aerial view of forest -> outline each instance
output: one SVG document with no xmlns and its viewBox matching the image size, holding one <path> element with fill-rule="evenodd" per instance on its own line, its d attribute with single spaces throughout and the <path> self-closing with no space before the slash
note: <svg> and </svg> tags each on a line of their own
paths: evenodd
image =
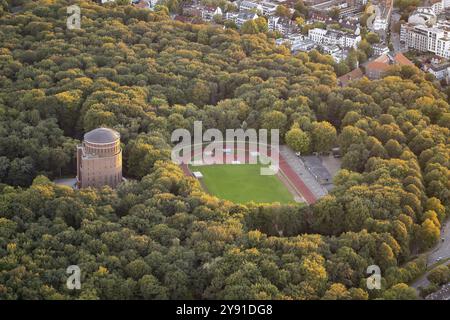
<svg viewBox="0 0 450 320">
<path fill-rule="evenodd" d="M 411 284 L 430 270 L 424 255 L 441 242 L 441 229 L 450 213 L 450 92 L 431 76 L 411 65 L 394 66 L 379 80 L 359 79 L 345 86 L 338 85 L 339 65 L 328 55 L 315 51 L 294 53 L 276 43 L 273 33 L 173 20 L 166 5 L 149 11 L 121 2 L 103 5 L 90 1 L 42 0 L 0 0 L 0 300 L 35 299 L 250 299 L 322 300 L 419 299 L 450 280 L 450 268 L 445 258 L 426 287 L 414 288 Z M 222 130 L 239 128 L 280 129 L 280 143 L 304 154 L 322 154 L 338 146 L 342 164 L 333 181 L 334 189 L 313 203 L 277 202 L 232 202 L 207 192 L 200 182 L 171 161 L 171 133 L 178 128 L 192 130 L 194 121 L 202 121 L 204 127 Z M 112 128 L 119 133 L 124 181 L 114 188 L 72 188 L 53 181 L 77 175 L 77 148 L 85 133 L 100 127 Z M 77 264 L 82 270 L 80 291 L 66 288 L 66 267 Z M 75 2 L 82 9 L 81 29 L 66 28 L 67 7 Z M 377 264 L 381 272 L 381 290 L 369 290 L 366 285 L 367 267 Z"/>
</svg>

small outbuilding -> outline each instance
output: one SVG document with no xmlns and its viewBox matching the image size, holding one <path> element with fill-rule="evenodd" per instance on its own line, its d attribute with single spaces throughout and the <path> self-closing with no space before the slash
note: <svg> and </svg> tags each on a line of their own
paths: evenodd
<svg viewBox="0 0 450 320">
<path fill-rule="evenodd" d="M 203 174 L 201 172 L 197 171 L 196 171 L 192 173 L 195 178 L 198 179 L 199 179 L 203 178 Z"/>
</svg>

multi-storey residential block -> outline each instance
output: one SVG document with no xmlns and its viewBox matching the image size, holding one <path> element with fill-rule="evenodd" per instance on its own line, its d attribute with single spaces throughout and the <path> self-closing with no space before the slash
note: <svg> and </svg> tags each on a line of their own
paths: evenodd
<svg viewBox="0 0 450 320">
<path fill-rule="evenodd" d="M 334 30 L 326 30 L 318 28 L 314 28 L 309 30 L 308 37 L 316 43 L 321 44 L 338 45 L 342 47 L 349 48 L 351 47 L 356 48 L 358 44 L 361 40 L 361 36 L 340 31 Z"/>
<path fill-rule="evenodd" d="M 239 10 L 248 11 L 259 11 L 261 14 L 262 12 L 262 6 L 260 3 L 251 1 L 242 1 L 239 5 Z"/>
<path fill-rule="evenodd" d="M 315 48 L 318 45 L 313 41 L 308 39 L 304 39 L 302 40 L 298 40 L 293 42 L 291 48 L 291 49 L 293 52 L 302 51 L 307 52 Z"/>
<path fill-rule="evenodd" d="M 323 39 L 326 35 L 327 34 L 327 30 L 319 28 L 313 28 L 308 31 L 308 37 L 313 41 L 317 43 L 322 43 Z"/>
<path fill-rule="evenodd" d="M 429 0 L 428 2 L 427 0 L 428 7 L 419 7 L 416 9 L 420 9 L 424 8 L 428 10 L 430 10 L 436 15 L 437 15 L 445 11 L 445 9 L 450 7 L 450 0 Z"/>
<path fill-rule="evenodd" d="M 257 2 L 245 0 L 241 2 L 239 6 L 239 10 L 246 11 L 255 11 L 260 13 L 261 14 L 268 16 L 275 14 L 277 6 L 276 4 L 269 2 Z"/>
<path fill-rule="evenodd" d="M 238 13 L 232 12 L 227 12 L 225 16 L 226 21 L 227 20 L 234 21 L 238 27 L 241 27 L 246 21 L 258 19 L 256 18 L 260 17 L 256 13 L 248 11 L 242 11 Z"/>
<path fill-rule="evenodd" d="M 419 51 L 426 52 L 430 52 L 434 53 L 438 56 L 446 58 L 450 58 L 450 28 L 446 23 L 442 24 L 439 23 L 431 27 L 423 25 L 403 24 L 401 27 L 400 40 L 405 43 L 408 48 L 412 48 Z"/>
<path fill-rule="evenodd" d="M 313 49 L 318 46 L 315 42 L 300 34 L 292 34 L 284 38 L 277 39 L 276 42 L 277 45 L 288 44 L 291 46 L 291 51 L 294 52 L 303 51 L 307 52 Z"/>
<path fill-rule="evenodd" d="M 450 7 L 450 0 L 431 0 L 430 2 L 430 6 L 433 10 L 435 14 L 439 14 L 445 11 L 445 9 Z"/>
<path fill-rule="evenodd" d="M 446 31 L 444 35 L 437 39 L 436 43 L 436 47 L 434 52 L 439 56 L 448 59 L 450 58 L 450 38 L 447 32 Z"/>
<path fill-rule="evenodd" d="M 449 63 L 445 63 L 443 64 L 433 64 L 423 69 L 426 71 L 432 74 L 439 80 L 447 79 L 449 74 L 450 74 L 450 65 Z"/>
<path fill-rule="evenodd" d="M 428 30 L 429 28 L 423 25 L 419 25 L 415 26 L 410 24 L 403 24 L 401 27 L 400 37 L 400 41 L 404 42 L 408 48 L 416 49 L 415 50 L 424 52 L 428 51 Z"/>
<path fill-rule="evenodd" d="M 297 31 L 298 29 L 297 25 L 292 20 L 275 16 L 270 16 L 268 19 L 268 30 L 271 31 L 276 31 L 286 36 Z"/>
<path fill-rule="evenodd" d="M 262 11 L 264 15 L 269 16 L 275 14 L 277 6 L 278 5 L 268 2 L 263 2 L 261 3 L 262 7 Z"/>
<path fill-rule="evenodd" d="M 212 21 L 215 15 L 216 16 L 223 16 L 223 14 L 221 8 L 219 7 L 213 8 L 215 7 L 204 7 L 202 8 L 201 9 L 201 16 L 204 21 Z"/>
<path fill-rule="evenodd" d="M 374 51 L 374 55 L 377 56 L 378 56 L 389 53 L 390 50 L 389 49 L 386 45 L 380 44 L 373 44 L 372 47 Z"/>
<path fill-rule="evenodd" d="M 439 13 L 443 12 L 444 8 L 444 1 L 442 0 L 433 0 L 435 1 L 431 1 L 431 8 L 435 14 L 439 14 Z"/>
</svg>

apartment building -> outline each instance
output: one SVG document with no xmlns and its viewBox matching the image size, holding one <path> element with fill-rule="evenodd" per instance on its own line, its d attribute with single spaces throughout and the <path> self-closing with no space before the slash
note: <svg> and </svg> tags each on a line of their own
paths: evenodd
<svg viewBox="0 0 450 320">
<path fill-rule="evenodd" d="M 255 11 L 259 12 L 264 15 L 269 16 L 275 14 L 277 6 L 276 4 L 269 2 L 264 2 L 266 1 L 260 2 L 258 2 L 248 1 L 245 0 L 241 2 L 239 6 L 239 10 L 248 11 Z"/>
<path fill-rule="evenodd" d="M 256 18 L 260 17 L 256 13 L 248 11 L 244 12 L 245 11 L 241 11 L 238 13 L 232 12 L 228 12 L 224 15 L 226 20 L 234 21 L 238 27 L 241 27 L 246 21 L 258 19 Z"/>
<path fill-rule="evenodd" d="M 242 1 L 239 6 L 239 10 L 250 11 L 258 11 L 262 13 L 263 9 L 262 10 L 262 6 L 260 3 L 249 1 Z"/>
<path fill-rule="evenodd" d="M 435 14 L 439 14 L 443 11 L 445 7 L 444 6 L 444 1 L 442 0 L 433 0 L 435 1 L 431 1 L 431 8 Z"/>
<path fill-rule="evenodd" d="M 439 64 L 437 65 L 433 64 L 423 69 L 426 71 L 432 74 L 436 77 L 437 80 L 440 80 L 447 79 L 450 69 L 450 64 L 448 63 L 444 63 L 446 64 Z"/>
<path fill-rule="evenodd" d="M 275 31 L 281 33 L 281 34 L 286 36 L 297 31 L 298 28 L 297 28 L 296 24 L 292 20 L 275 16 L 270 16 L 268 19 L 268 27 L 269 31 Z"/>
<path fill-rule="evenodd" d="M 317 43 L 321 43 L 323 42 L 323 38 L 326 36 L 327 32 L 327 30 L 319 28 L 314 28 L 309 30 L 308 35 L 309 39 Z"/>
<path fill-rule="evenodd" d="M 390 50 L 389 49 L 386 45 L 382 44 L 373 44 L 372 47 L 374 51 L 374 55 L 377 56 L 383 55 L 389 53 Z"/>
<path fill-rule="evenodd" d="M 450 0 L 431 0 L 431 4 L 430 5 L 433 10 L 435 14 L 439 14 L 445 11 L 445 9 L 450 7 Z"/>
<path fill-rule="evenodd" d="M 433 11 L 433 13 L 437 15 L 444 12 L 446 8 L 449 8 L 450 6 L 450 0 L 430 0 L 426 2 L 429 7 L 425 7 Z M 423 8 L 425 8 L 423 7 L 418 7 L 418 9 Z"/>
<path fill-rule="evenodd" d="M 201 9 L 201 16 L 203 20 L 208 22 L 213 20 L 214 16 L 223 16 L 223 13 L 220 7 L 215 7 L 217 8 L 211 7 L 204 7 L 202 8 Z"/>
<path fill-rule="evenodd" d="M 424 52 L 430 52 L 434 53 L 438 56 L 446 58 L 450 58 L 450 27 L 446 24 L 437 24 L 433 27 L 429 27 L 424 25 L 412 25 L 408 23 L 401 26 L 400 40 L 405 43 L 407 47 Z"/>
<path fill-rule="evenodd" d="M 356 48 L 358 44 L 361 40 L 361 36 L 340 31 L 334 30 L 326 30 L 318 28 L 314 28 L 308 31 L 308 37 L 313 41 L 319 44 L 332 45 L 338 45 L 342 47 L 349 48 Z"/>
<path fill-rule="evenodd" d="M 413 25 L 408 23 L 406 24 L 402 24 L 400 32 L 400 41 L 404 42 L 408 48 L 416 49 L 415 50 L 424 52 L 428 51 L 428 42 L 429 28 L 424 25 Z"/>
<path fill-rule="evenodd" d="M 444 35 L 437 39 L 436 43 L 436 47 L 434 52 L 439 56 L 448 59 L 450 58 L 450 38 L 447 32 L 445 32 Z"/>
</svg>

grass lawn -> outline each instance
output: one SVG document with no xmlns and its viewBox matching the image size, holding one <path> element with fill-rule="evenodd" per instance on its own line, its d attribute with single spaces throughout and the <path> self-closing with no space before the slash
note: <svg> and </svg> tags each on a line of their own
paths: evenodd
<svg viewBox="0 0 450 320">
<path fill-rule="evenodd" d="M 223 164 L 221 165 L 190 166 L 191 172 L 200 171 L 203 175 L 203 182 L 206 187 L 208 192 L 220 198 L 229 200 L 238 203 L 245 203 L 253 201 L 259 203 L 266 202 L 294 203 L 293 196 L 276 175 L 265 176 L 260 174 L 260 164 Z"/>
</svg>

